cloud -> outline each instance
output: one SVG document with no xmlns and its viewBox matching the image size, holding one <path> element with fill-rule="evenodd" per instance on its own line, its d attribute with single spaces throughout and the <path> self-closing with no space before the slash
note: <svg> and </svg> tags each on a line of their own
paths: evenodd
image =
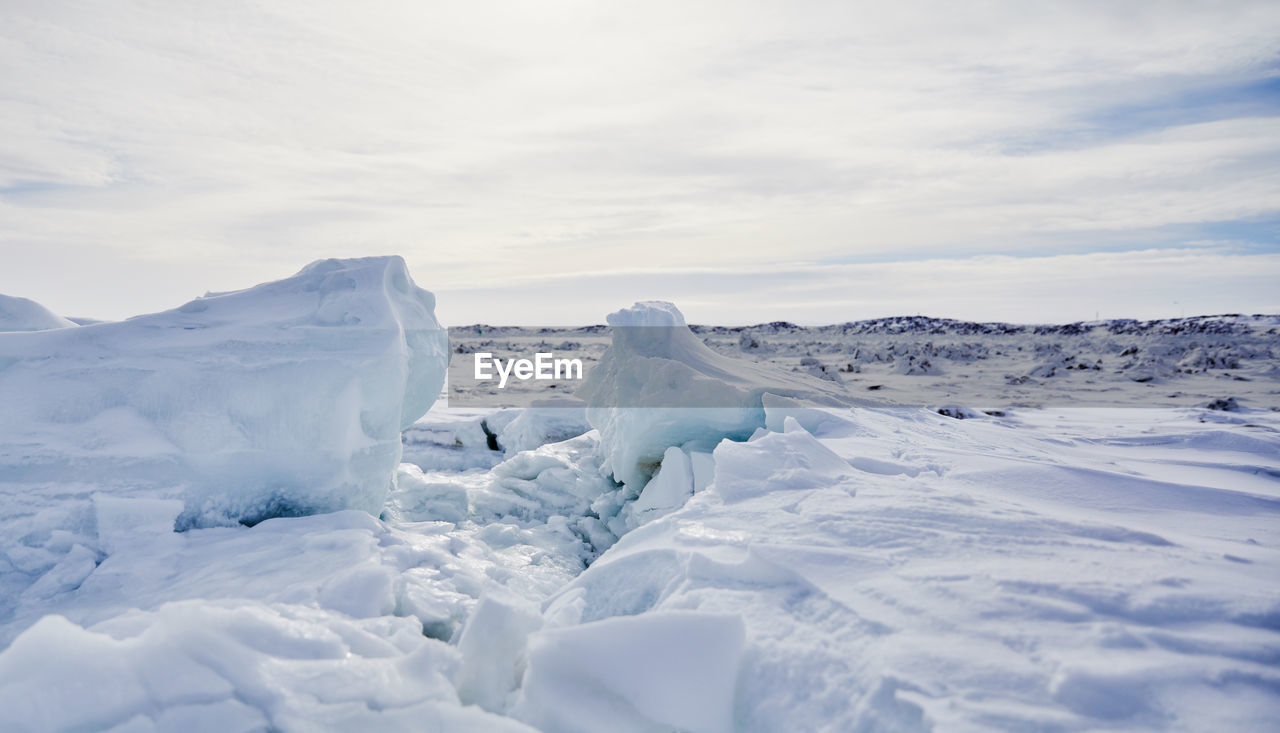
<svg viewBox="0 0 1280 733">
<path fill-rule="evenodd" d="M 8 8 L 0 48 L 0 291 L 35 297 L 66 313 L 117 316 L 172 305 L 178 297 L 278 277 L 317 257 L 400 252 L 425 286 L 443 291 L 480 280 L 495 288 L 488 302 L 518 309 L 503 283 L 564 274 L 585 284 L 595 272 L 716 271 L 731 265 L 770 273 L 800 262 L 850 264 L 1003 254 L 1024 256 L 1175 246 L 1167 230 L 1241 223 L 1240 232 L 1280 214 L 1280 136 L 1276 132 L 1280 7 L 1268 2 L 895 4 L 875 3 L 472 3 L 444 8 L 414 2 L 283 2 L 261 7 L 189 2 L 92 4 L 51 1 Z M 122 287 L 108 276 L 147 280 L 146 288 Z M 908 297 L 928 298 L 925 286 L 904 283 Z M 1274 253 L 1276 239 L 1263 237 L 1254 246 Z M 92 264 L 101 279 L 74 271 Z"/>
<path fill-rule="evenodd" d="M 776 268 L 650 269 L 508 279 L 501 282 L 502 297 L 494 299 L 497 283 L 479 282 L 460 288 L 446 287 L 438 292 L 441 317 L 452 326 L 478 322 L 530 325 L 568 325 L 602 322 L 605 314 L 641 299 L 666 299 L 677 303 L 692 323 L 742 325 L 785 319 L 813 326 L 879 317 L 917 314 L 975 320 L 1044 323 L 1127 317 L 1150 319 L 1197 314 L 1276 313 L 1275 283 L 1280 276 L 1280 254 L 1230 254 L 1217 247 L 1197 249 L 1145 250 L 1031 257 L 991 256 L 833 265 L 794 265 Z M 530 305 L 511 309 L 512 300 Z"/>
</svg>

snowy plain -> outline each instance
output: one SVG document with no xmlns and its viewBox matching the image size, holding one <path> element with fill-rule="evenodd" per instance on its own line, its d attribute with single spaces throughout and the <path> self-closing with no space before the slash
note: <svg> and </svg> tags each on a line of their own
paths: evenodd
<svg viewBox="0 0 1280 733">
<path fill-rule="evenodd" d="M 996 401 L 1008 366 L 939 344 L 1036 343 L 1088 334 L 974 332 L 974 324 L 882 325 L 836 338 L 815 330 L 689 330 L 673 306 L 641 303 L 611 316 L 613 325 L 663 325 L 659 343 L 607 336 L 592 355 L 600 369 L 585 390 L 591 405 L 508 409 L 439 400 L 450 355 L 429 294 L 416 287 L 398 258 L 317 262 L 286 281 L 203 298 L 164 314 L 81 327 L 11 299 L 0 354 L 0 729 L 149 731 L 360 730 L 450 731 L 1267 730 L 1280 718 L 1280 415 L 1267 407 L 1278 386 L 1275 319 L 1217 319 L 1197 352 L 1157 353 L 1163 325 L 1130 326 L 1146 348 L 1109 364 L 1030 345 L 1014 377 L 1051 365 L 1012 387 L 1073 391 L 1064 381 L 1113 375 L 1121 407 L 1078 407 L 1058 398 Z M 994 386 L 965 404 L 944 397 L 931 407 L 877 406 L 867 397 L 919 395 L 919 380 L 952 384 L 982 371 Z M 843 361 L 863 403 L 814 406 L 833 389 L 823 367 Z M 638 383 L 727 395 L 720 408 L 681 408 L 669 390 L 620 395 Z M 1141 407 L 1154 393 L 1189 395 L 1169 406 Z M 765 386 L 792 385 L 782 398 Z"/>
</svg>

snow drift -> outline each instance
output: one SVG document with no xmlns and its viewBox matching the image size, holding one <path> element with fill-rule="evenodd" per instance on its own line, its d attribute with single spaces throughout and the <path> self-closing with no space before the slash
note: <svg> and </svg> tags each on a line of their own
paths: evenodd
<svg viewBox="0 0 1280 733">
<path fill-rule="evenodd" d="M 28 545 L 60 528 L 92 537 L 94 520 L 87 501 L 96 491 L 117 497 L 183 500 L 179 527 L 250 523 L 274 516 L 307 514 L 353 508 L 377 514 L 383 506 L 401 456 L 400 431 L 428 410 L 440 392 L 448 361 L 447 333 L 434 318 L 434 295 L 415 286 L 401 257 L 317 261 L 290 278 L 235 292 L 210 294 L 175 309 L 122 322 L 0 336 L 0 402 L 6 414 L 0 432 L 0 521 L 34 524 L 23 529 L 3 527 L 6 541 L 33 532 Z"/>
<path fill-rule="evenodd" d="M 35 331 L 71 327 L 77 326 L 74 322 L 55 314 L 40 304 L 29 299 L 0 294 L 0 332 L 27 331 Z"/>
</svg>

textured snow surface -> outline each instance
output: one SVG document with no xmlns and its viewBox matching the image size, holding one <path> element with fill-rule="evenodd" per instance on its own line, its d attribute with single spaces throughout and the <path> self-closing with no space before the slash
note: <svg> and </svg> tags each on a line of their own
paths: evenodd
<svg viewBox="0 0 1280 733">
<path fill-rule="evenodd" d="M 919 409 L 812 409 L 782 415 L 746 442 L 722 441 L 710 454 L 673 448 L 639 498 L 602 476 L 597 432 L 504 458 L 486 446 L 458 450 L 497 454 L 496 467 L 430 470 L 405 463 L 382 520 L 354 511 L 176 533 L 167 529 L 181 502 L 95 497 L 106 549 L 71 549 L 3 626 L 12 644 L 0 654 L 0 722 L 6 730 L 187 730 L 194 721 L 218 730 L 428 729 L 501 730 L 514 719 L 545 731 L 652 730 L 1265 730 L 1280 712 L 1280 421 L 1274 413 L 1194 410 L 1024 410 L 960 420 Z"/>
<path fill-rule="evenodd" d="M 73 327 L 75 323 L 52 312 L 37 302 L 24 298 L 0 294 L 0 332 L 33 331 Z"/>
<path fill-rule="evenodd" d="M 826 423 L 814 437 L 789 418 L 784 433 L 766 433 L 747 443 L 724 442 L 714 450 L 715 481 L 681 509 L 629 533 L 546 605 L 547 629 L 532 635 L 530 664 L 518 713 L 553 730 L 598 730 L 601 718 L 570 713 L 572 680 L 636 679 L 643 687 L 656 663 L 712 708 L 729 705 L 737 730 L 1110 729 L 1263 730 L 1280 714 L 1280 551 L 1280 440 L 1274 415 L 1254 415 L 1255 423 L 1206 423 L 1193 411 L 1028 411 L 1006 419 L 956 420 L 928 412 L 858 410 Z M 720 650 L 718 661 L 733 659 L 734 695 L 728 704 L 704 669 L 717 663 L 706 650 L 684 673 L 684 646 L 674 650 L 657 621 L 669 613 L 745 630 L 745 645 Z M 681 720 L 678 700 L 648 704 L 644 689 L 599 693 L 618 729 L 720 730 L 718 722 Z M 636 618 L 606 677 L 594 656 L 572 664 L 572 642 Z M 658 631 L 638 622 L 653 617 Z"/>
<path fill-rule="evenodd" d="M 450 676 L 459 663 L 457 648 L 423 637 L 417 624 L 398 618 L 353 619 L 296 606 L 267 605 L 253 602 L 184 601 L 166 604 L 153 611 L 127 613 L 85 630 L 56 614 L 44 617 L 0 655 L 0 720 L 8 718 L 7 731 L 115 730 L 140 731 L 386 730 L 390 731 L 455 730 L 529 731 L 526 725 L 461 706 Z"/>
<path fill-rule="evenodd" d="M 732 431 L 696 408 L 634 408 L 638 423 L 612 415 L 590 430 L 580 409 L 436 409 L 399 431 L 439 393 L 445 347 L 420 291 L 397 286 L 398 259 L 316 264 L 288 282 L 193 301 L 208 307 L 103 325 L 3 336 L 5 413 L 1 436 L 0 731 L 325 731 L 329 730 L 546 731 L 1268 730 L 1280 711 L 1280 413 L 1254 409 L 969 409 L 816 407 L 742 386 L 738 364 L 706 372 L 706 354 L 673 340 L 637 349 L 614 373 L 675 375 L 663 389 L 708 379 L 749 394 L 751 419 Z M 174 531 L 175 520 L 192 512 L 191 484 L 220 474 L 217 451 L 192 464 L 179 427 L 195 425 L 245 467 L 233 477 L 344 481 L 365 446 L 387 465 L 369 506 L 335 502 L 336 511 Z M 301 409 L 253 438 L 281 451 L 269 472 L 215 428 L 252 403 L 261 419 Z M 354 416 L 345 440 L 323 441 L 337 420 Z M 645 306 L 642 322 L 679 317 L 663 306 Z M 363 396 L 349 413 L 345 389 Z M 35 355 L 50 357 L 37 381 Z M 626 435 L 649 441 L 634 453 Z"/>
</svg>

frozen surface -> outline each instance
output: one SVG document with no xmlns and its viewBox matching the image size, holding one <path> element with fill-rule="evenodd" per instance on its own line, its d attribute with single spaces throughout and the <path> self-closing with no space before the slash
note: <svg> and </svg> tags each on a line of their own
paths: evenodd
<svg viewBox="0 0 1280 733">
<path fill-rule="evenodd" d="M 498 729 L 512 717 L 545 731 L 614 730 L 1265 729 L 1280 711 L 1280 572 L 1280 422 L 1274 413 L 1195 410 L 1024 410 L 958 419 L 922 409 L 828 409 L 787 415 L 746 442 L 722 441 L 711 454 L 673 447 L 638 497 L 601 477 L 598 432 L 524 452 L 486 468 L 424 470 L 405 463 L 382 520 L 354 511 L 173 534 L 165 527 L 182 503 L 97 496 L 93 502 L 109 551 L 73 547 L 4 627 L 13 644 L 0 654 L 5 729 L 52 730 L 125 724 L 174 731 L 196 718 L 221 728 L 305 730 L 334 719 L 391 730 L 431 722 L 442 730 Z"/>
<path fill-rule="evenodd" d="M 0 571 L 0 730 L 506 730 L 583 731 L 1266 730 L 1280 713 L 1280 413 L 1250 408 L 1250 398 L 1211 409 L 984 409 L 951 400 L 938 409 L 815 407 L 810 400 L 751 393 L 736 364 L 715 360 L 678 335 L 663 343 L 626 345 L 677 386 L 712 379 L 751 396 L 751 419 L 730 432 L 698 408 L 652 409 L 653 431 L 614 421 L 655 439 L 643 455 L 584 423 L 581 408 L 514 410 L 437 407 L 399 433 L 410 411 L 380 412 L 403 447 L 405 461 L 388 469 L 379 506 L 172 531 L 191 506 L 187 493 L 158 479 L 178 454 L 161 421 L 137 406 L 113 406 L 31 423 L 4 422 L 0 479 L 6 490 Z M 5 336 L 3 344 L 56 344 L 143 327 L 135 322 Z M 965 381 L 967 353 L 935 347 L 946 366 L 899 378 Z M 276 363 L 294 367 L 312 340 L 286 341 Z M 1220 371 L 1221 354 L 1207 349 L 1180 368 Z M 329 417 L 343 403 L 322 389 L 309 414 Z M 619 456 L 632 456 L 636 471 L 630 484 L 614 480 Z M 53 370 L 59 390 L 74 387 L 70 374 Z M 302 396 L 282 388 L 269 394 L 286 403 Z"/>
<path fill-rule="evenodd" d="M 715 480 L 680 509 L 629 533 L 547 604 L 547 630 L 533 634 L 522 712 L 531 723 L 555 720 L 554 730 L 589 729 L 565 715 L 573 694 L 552 681 L 597 675 L 595 656 L 571 666 L 555 649 L 561 637 L 602 624 L 674 614 L 739 618 L 745 630 L 744 649 L 720 652 L 736 681 L 734 719 L 737 730 L 1112 729 L 1262 729 L 1280 713 L 1280 574 L 1280 433 L 1273 412 L 1215 422 L 1206 411 L 1118 410 L 1020 411 L 1007 417 L 958 420 L 922 410 L 836 411 L 813 436 L 792 419 L 746 443 L 723 442 L 714 452 Z M 669 647 L 653 643 L 613 657 L 611 674 L 624 679 L 665 663 Z M 671 707 L 615 704 L 610 709 L 623 730 L 678 723 L 660 716 Z M 711 684 L 702 673 L 681 676 L 690 690 Z"/>
<path fill-rule="evenodd" d="M 451 677 L 459 666 L 457 649 L 423 636 L 415 624 L 393 617 L 353 619 L 300 607 L 244 602 L 185 602 L 169 603 L 153 611 L 127 613 L 85 630 L 56 614 L 44 617 L 0 655 L 0 718 L 8 731 L 118 730 L 123 731 L 262 731 L 266 730 L 529 731 L 524 725 L 460 705 Z"/>
<path fill-rule="evenodd" d="M 73 327 L 75 323 L 50 311 L 42 305 L 30 299 L 0 294 L 0 332 L 33 331 Z"/>
<path fill-rule="evenodd" d="M 13 609 L 29 592 L 42 594 L 71 586 L 130 532 L 117 527 L 121 501 L 169 502 L 157 520 L 162 529 L 257 522 L 273 516 L 302 515 L 351 508 L 380 514 L 401 459 L 401 431 L 426 411 L 440 392 L 448 356 L 446 332 L 433 319 L 434 297 L 414 285 L 401 259 L 396 257 L 315 262 L 293 277 L 238 292 L 208 295 L 173 310 L 122 322 L 0 335 L 0 570 L 0 614 Z"/>
<path fill-rule="evenodd" d="M 1280 407 L 1280 316 L 1235 314 L 1148 321 L 1123 320 L 1037 325 L 969 322 L 916 316 L 877 319 L 822 326 L 800 326 L 786 321 L 734 327 L 690 325 L 691 333 L 717 355 L 752 361 L 769 368 L 753 375 L 777 383 L 774 394 L 791 394 L 777 374 L 821 384 L 821 392 L 845 404 L 866 404 L 863 400 L 906 406 L 1136 406 L 1199 407 L 1232 397 L 1246 407 Z M 522 354 L 553 348 L 557 357 L 582 359 L 588 378 L 603 362 L 614 335 L 606 325 L 571 328 L 484 327 L 482 337 L 470 326 L 451 331 L 460 353 L 480 350 Z M 513 382 L 500 391 L 492 384 L 450 379 L 450 405 L 534 404 L 545 398 L 572 399 L 582 382 Z M 701 404 L 714 404 L 715 392 L 696 396 Z M 629 326 L 637 334 L 669 327 Z M 642 394 L 629 389 L 623 396 Z"/>
</svg>

